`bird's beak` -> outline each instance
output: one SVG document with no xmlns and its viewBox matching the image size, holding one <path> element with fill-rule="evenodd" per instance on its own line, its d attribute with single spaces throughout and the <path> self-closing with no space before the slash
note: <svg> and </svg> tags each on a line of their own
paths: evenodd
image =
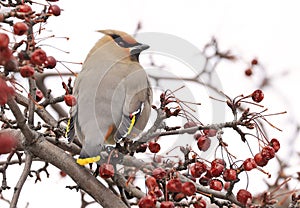
<svg viewBox="0 0 300 208">
<path fill-rule="evenodd" d="M 147 49 L 151 47 L 150 46 L 145 44 L 140 44 L 138 45 L 137 45 L 131 48 L 130 50 L 130 54 L 132 55 L 136 54 L 140 54 L 142 51 Z"/>
</svg>

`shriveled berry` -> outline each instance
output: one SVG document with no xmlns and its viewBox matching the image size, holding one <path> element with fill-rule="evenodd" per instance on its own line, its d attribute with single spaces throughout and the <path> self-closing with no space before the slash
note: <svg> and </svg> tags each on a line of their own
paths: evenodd
<svg viewBox="0 0 300 208">
<path fill-rule="evenodd" d="M 212 137 L 216 136 L 217 130 L 215 129 L 207 129 L 203 130 L 203 133 L 208 137 Z"/>
<path fill-rule="evenodd" d="M 274 151 L 273 147 L 269 146 L 265 146 L 261 151 L 261 153 L 262 157 L 263 157 L 267 160 L 269 160 L 275 157 L 275 149 Z"/>
<path fill-rule="evenodd" d="M 139 145 L 136 150 L 136 153 L 142 153 L 146 151 L 147 150 L 148 144 L 146 143 L 142 143 L 144 144 Z"/>
<path fill-rule="evenodd" d="M 157 168 L 156 168 L 152 171 L 152 175 L 155 179 L 159 180 L 163 179 L 166 175 L 167 174 L 166 170 L 162 169 L 164 168 L 159 167 Z"/>
<path fill-rule="evenodd" d="M 273 146 L 273 148 L 275 151 L 276 153 L 280 148 L 280 143 L 277 139 L 273 138 L 270 142 L 269 144 L 272 148 Z"/>
<path fill-rule="evenodd" d="M 252 99 L 253 101 L 258 103 L 262 101 L 264 97 L 264 96 L 263 92 L 259 89 L 258 89 L 254 91 L 251 96 L 252 96 Z"/>
<path fill-rule="evenodd" d="M 26 66 L 22 66 L 20 69 L 20 73 L 22 77 L 29 77 L 33 76 L 35 71 L 34 68 L 28 65 L 24 65 Z"/>
<path fill-rule="evenodd" d="M 32 64 L 40 65 L 44 64 L 47 59 L 47 55 L 46 55 L 45 51 L 44 51 L 41 49 L 36 49 L 31 55 L 30 60 Z"/>
<path fill-rule="evenodd" d="M 13 29 L 15 35 L 19 35 L 19 36 L 23 35 L 28 31 L 28 27 L 26 23 L 22 22 L 18 22 L 14 24 Z"/>
<path fill-rule="evenodd" d="M 246 205 L 249 199 L 249 201 L 252 201 L 252 194 L 248 191 L 244 189 L 240 189 L 237 194 L 236 199 L 237 197 L 237 202 L 238 200 L 241 204 Z"/>
<path fill-rule="evenodd" d="M 249 158 L 247 159 L 243 162 L 243 166 L 245 171 L 250 171 L 255 168 L 257 167 L 257 165 L 254 159 L 253 158 Z"/>
</svg>

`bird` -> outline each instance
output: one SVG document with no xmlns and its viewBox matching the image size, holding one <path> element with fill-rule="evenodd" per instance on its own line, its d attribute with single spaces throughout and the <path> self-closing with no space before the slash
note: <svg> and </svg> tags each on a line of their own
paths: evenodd
<svg viewBox="0 0 300 208">
<path fill-rule="evenodd" d="M 150 115 L 152 99 L 152 91 L 148 77 L 146 72 L 139 62 L 139 54 L 150 47 L 148 45 L 137 42 L 133 36 L 121 31 L 108 29 L 96 31 L 105 34 L 91 49 L 82 65 L 82 69 L 77 76 L 74 83 L 72 95 L 76 98 L 77 104 L 71 107 L 66 135 L 71 143 L 76 134 L 79 140 L 82 144 L 82 148 L 77 163 L 83 165 L 100 161 L 100 153 L 103 146 L 119 143 L 126 138 L 132 139 L 138 136 L 144 129 L 149 119 Z"/>
</svg>

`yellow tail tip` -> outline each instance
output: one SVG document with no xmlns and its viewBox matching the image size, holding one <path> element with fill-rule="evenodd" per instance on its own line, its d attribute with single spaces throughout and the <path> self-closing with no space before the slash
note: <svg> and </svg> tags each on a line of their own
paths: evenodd
<svg viewBox="0 0 300 208">
<path fill-rule="evenodd" d="M 96 157 L 83 158 L 79 158 L 75 161 L 80 165 L 83 166 L 90 163 L 96 162 L 100 160 L 100 156 L 96 156 Z"/>
</svg>

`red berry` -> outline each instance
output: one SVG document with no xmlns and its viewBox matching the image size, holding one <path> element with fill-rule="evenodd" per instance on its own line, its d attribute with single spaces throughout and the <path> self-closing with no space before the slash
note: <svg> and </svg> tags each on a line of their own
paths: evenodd
<svg viewBox="0 0 300 208">
<path fill-rule="evenodd" d="M 223 164 L 216 162 L 217 163 L 212 163 L 211 167 L 210 172 L 213 177 L 217 177 L 221 175 L 225 167 Z"/>
<path fill-rule="evenodd" d="M 274 151 L 273 147 L 269 146 L 265 146 L 261 151 L 261 153 L 262 157 L 266 159 L 267 160 L 269 160 L 275 157 L 275 149 Z"/>
<path fill-rule="evenodd" d="M 196 202 L 193 204 L 194 208 L 206 208 L 206 201 L 205 200 L 201 198 L 201 199 Z"/>
<path fill-rule="evenodd" d="M 206 176 L 202 176 L 199 180 L 199 183 L 204 186 L 208 186 L 211 179 L 211 178 Z"/>
<path fill-rule="evenodd" d="M 40 66 L 45 63 L 46 59 L 47 61 L 47 56 L 45 52 L 41 49 L 36 49 L 31 55 L 30 60 L 32 64 L 40 65 Z"/>
<path fill-rule="evenodd" d="M 252 96 L 252 99 L 253 101 L 258 103 L 262 101 L 264 97 L 264 96 L 263 92 L 259 89 L 258 89 L 254 91 L 251 96 Z"/>
<path fill-rule="evenodd" d="M 178 179 L 172 179 L 168 181 L 167 185 L 167 189 L 168 191 L 176 193 L 181 192 L 182 188 L 182 184 L 180 180 Z"/>
<path fill-rule="evenodd" d="M 160 146 L 157 142 L 151 141 L 150 141 L 148 145 L 150 152 L 154 153 L 158 153 L 159 152 L 161 147 Z"/>
<path fill-rule="evenodd" d="M 247 159 L 243 162 L 243 166 L 245 171 L 249 171 L 257 167 L 257 165 L 254 159 L 253 158 L 249 158 Z"/>
<path fill-rule="evenodd" d="M 163 196 L 163 194 L 159 187 L 158 186 L 154 188 L 154 191 L 155 197 L 159 198 Z"/>
<path fill-rule="evenodd" d="M 184 127 L 184 129 L 193 127 L 197 126 L 197 123 L 193 122 L 194 121 L 190 121 L 186 123 L 185 123 L 183 127 Z"/>
<path fill-rule="evenodd" d="M 34 68 L 28 65 L 24 65 L 26 66 L 22 66 L 20 69 L 20 73 L 22 77 L 29 77 L 33 76 L 35 71 Z"/>
<path fill-rule="evenodd" d="M 113 165 L 107 163 L 103 163 L 103 165 L 102 163 L 99 169 L 99 174 L 102 178 L 106 179 L 114 176 L 114 169 Z"/>
<path fill-rule="evenodd" d="M 172 197 L 174 201 L 178 202 L 185 198 L 185 194 L 181 193 L 173 193 Z"/>
<path fill-rule="evenodd" d="M 17 139 L 9 133 L 7 132 L 3 132 L 1 133 L 0 134 L 0 154 L 5 154 L 9 153 L 17 147 Z"/>
<path fill-rule="evenodd" d="M 211 142 L 210 138 L 209 138 L 206 136 L 201 136 L 198 138 L 197 145 L 199 149 L 199 150 L 203 151 L 207 151 L 209 149 Z"/>
<path fill-rule="evenodd" d="M 66 105 L 71 107 L 76 105 L 77 103 L 76 98 L 72 95 L 68 94 L 64 96 L 64 100 L 66 104 Z"/>
<path fill-rule="evenodd" d="M 6 104 L 8 99 L 9 99 L 15 95 L 15 92 L 13 88 L 7 85 L 6 81 L 0 77 L 0 105 L 4 105 Z"/>
<path fill-rule="evenodd" d="M 44 96 L 42 92 L 41 91 L 37 89 L 36 92 L 36 101 L 38 102 L 43 99 Z"/>
<path fill-rule="evenodd" d="M 159 167 L 160 168 L 157 168 L 152 171 L 152 175 L 155 179 L 159 180 L 163 179 L 166 175 L 167 173 L 163 168 Z"/>
<path fill-rule="evenodd" d="M 9 40 L 9 36 L 8 35 L 4 33 L 0 33 L 0 49 L 7 48 L 8 48 Z"/>
<path fill-rule="evenodd" d="M 271 148 L 272 146 L 276 153 L 280 148 L 280 144 L 278 140 L 274 138 L 270 141 L 269 146 L 270 144 Z"/>
<path fill-rule="evenodd" d="M 14 58 L 12 55 L 12 51 L 8 48 L 0 48 L 0 65 L 1 65 L 5 66 L 10 60 Z"/>
<path fill-rule="evenodd" d="M 51 5 L 48 10 L 48 11 L 49 14 L 53 14 L 55 16 L 59 16 L 61 14 L 61 10 L 59 6 L 55 5 Z"/>
<path fill-rule="evenodd" d="M 225 168 L 226 164 L 226 163 L 223 159 L 217 158 L 213 160 L 211 164 L 213 166 L 217 163 L 222 164 Z"/>
<path fill-rule="evenodd" d="M 23 22 L 18 22 L 14 24 L 13 28 L 14 34 L 19 35 L 19 36 L 23 35 L 27 32 L 28 28 L 27 24 Z"/>
<path fill-rule="evenodd" d="M 237 202 L 238 200 L 241 204 L 246 205 L 249 199 L 249 201 L 252 201 L 252 196 L 250 192 L 244 189 L 240 189 L 237 194 L 236 199 L 237 197 Z"/>
<path fill-rule="evenodd" d="M 267 160 L 263 157 L 261 153 L 257 153 L 254 158 L 255 161 L 258 166 L 262 167 L 266 165 L 267 165 L 268 161 L 269 160 Z"/>
<path fill-rule="evenodd" d="M 258 60 L 257 59 L 253 59 L 251 62 L 252 65 L 257 65 L 258 64 Z"/>
<path fill-rule="evenodd" d="M 153 196 L 147 195 L 143 197 L 139 200 L 138 204 L 139 208 L 155 208 L 156 206 L 155 207 L 156 202 L 155 198 L 151 197 Z"/>
<path fill-rule="evenodd" d="M 196 189 L 195 185 L 191 182 L 186 182 L 182 184 L 182 190 L 181 192 L 188 196 L 191 196 L 195 194 L 196 190 Z"/>
<path fill-rule="evenodd" d="M 151 176 L 148 176 L 145 181 L 145 183 L 147 187 L 150 191 L 154 191 L 155 188 L 159 186 L 158 185 L 155 178 Z"/>
<path fill-rule="evenodd" d="M 59 172 L 61 177 L 66 177 L 68 175 L 63 171 L 62 170 Z"/>
<path fill-rule="evenodd" d="M 45 67 L 51 69 L 55 68 L 57 62 L 55 58 L 52 56 L 48 56 L 45 62 Z"/>
<path fill-rule="evenodd" d="M 223 177 L 225 181 L 235 181 L 237 178 L 237 174 L 236 170 L 232 169 L 226 169 L 223 174 Z"/>
<path fill-rule="evenodd" d="M 207 129 L 203 130 L 203 132 L 207 137 L 211 137 L 216 136 L 217 130 L 215 129 Z"/>
<path fill-rule="evenodd" d="M 217 179 L 212 179 L 209 183 L 210 188 L 217 191 L 221 191 L 223 187 L 223 183 L 219 180 Z"/>
<path fill-rule="evenodd" d="M 201 162 L 196 162 L 196 163 L 190 166 L 190 170 L 191 174 L 194 178 L 196 178 L 200 177 L 203 173 L 207 171 L 207 167 L 205 163 Z"/>
<path fill-rule="evenodd" d="M 253 73 L 251 68 L 249 68 L 245 70 L 245 75 L 247 76 L 251 76 L 252 74 Z"/>
<path fill-rule="evenodd" d="M 175 208 L 175 206 L 173 202 L 171 201 L 163 201 L 160 206 L 160 208 Z"/>
<path fill-rule="evenodd" d="M 32 8 L 28 5 L 25 4 L 18 6 L 17 9 L 18 12 L 27 13 L 32 12 Z"/>
<path fill-rule="evenodd" d="M 230 182 L 225 182 L 224 186 L 224 190 L 228 190 L 230 186 Z"/>
</svg>

